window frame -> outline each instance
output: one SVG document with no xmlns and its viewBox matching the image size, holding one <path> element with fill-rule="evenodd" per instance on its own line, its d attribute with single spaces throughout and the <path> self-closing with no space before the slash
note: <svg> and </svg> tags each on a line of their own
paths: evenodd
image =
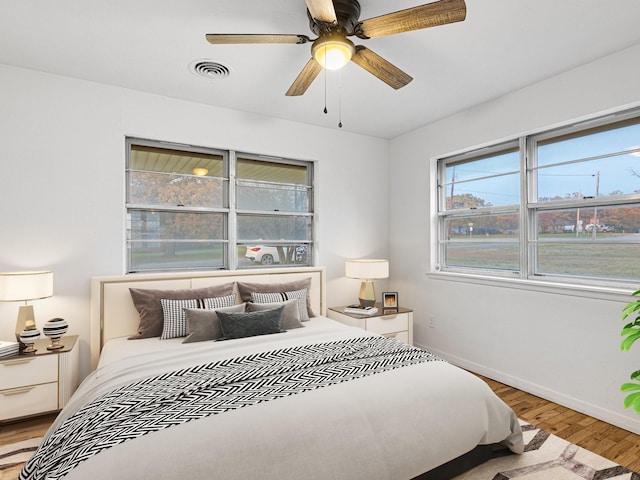
<svg viewBox="0 0 640 480">
<path fill-rule="evenodd" d="M 640 275 L 635 279 L 566 274 L 542 274 L 537 272 L 538 258 L 538 245 L 544 245 L 538 238 L 536 220 L 538 213 L 563 209 L 582 208 L 640 206 L 640 193 L 634 193 L 596 198 L 574 198 L 540 202 L 536 196 L 537 147 L 539 143 L 601 127 L 604 131 L 626 121 L 640 120 L 640 107 L 558 127 L 538 131 L 458 153 L 434 157 L 432 161 L 431 173 L 435 180 L 435 193 L 432 197 L 432 232 L 431 267 L 428 274 L 434 278 L 513 286 L 525 288 L 540 288 L 546 292 L 548 286 L 564 289 L 573 293 L 577 291 L 607 295 L 625 293 L 635 290 L 640 279 Z M 519 237 L 520 271 L 505 271 L 489 268 L 458 267 L 446 265 L 446 237 L 445 227 L 446 219 L 484 214 L 483 209 L 478 208 L 475 213 L 464 211 L 446 211 L 446 168 L 453 164 L 484 157 L 492 152 L 500 151 L 502 146 L 518 142 L 520 154 L 520 201 L 518 207 L 520 216 Z M 496 213 L 502 210 L 497 207 L 488 207 Z"/>
<path fill-rule="evenodd" d="M 316 162 L 311 161 L 292 159 L 240 152 L 235 150 L 228 150 L 132 137 L 126 137 L 125 174 L 125 191 L 124 212 L 126 221 L 125 230 L 125 268 L 127 273 L 152 273 L 174 271 L 242 270 L 248 268 L 283 268 L 301 266 L 313 266 L 315 261 L 315 236 L 316 228 L 314 171 Z M 218 155 L 222 157 L 223 167 L 222 177 L 215 176 L 222 181 L 222 206 L 209 207 L 182 205 L 158 205 L 128 202 L 131 197 L 131 173 L 135 171 L 131 166 L 131 156 L 132 146 L 142 146 L 210 155 Z M 222 244 L 224 251 L 221 265 L 212 267 L 200 266 L 190 267 L 178 264 L 174 267 L 148 268 L 134 269 L 132 260 L 131 235 L 131 215 L 133 211 L 193 213 L 200 214 L 212 213 L 223 215 L 223 238 L 212 241 Z M 305 167 L 307 172 L 307 188 L 309 199 L 309 208 L 307 212 L 268 212 L 257 210 L 237 209 L 237 162 L 239 158 L 268 163 L 280 163 L 288 165 L 297 165 Z M 296 215 L 308 217 L 310 224 L 309 238 L 303 242 L 308 245 L 306 263 L 262 265 L 240 265 L 237 253 L 239 245 L 265 244 L 265 241 L 238 242 L 238 216 L 247 213 L 258 215 Z M 292 244 L 302 243 L 293 241 L 277 241 L 278 244 L 288 243 Z M 154 170 L 142 170 L 152 172 Z"/>
</svg>

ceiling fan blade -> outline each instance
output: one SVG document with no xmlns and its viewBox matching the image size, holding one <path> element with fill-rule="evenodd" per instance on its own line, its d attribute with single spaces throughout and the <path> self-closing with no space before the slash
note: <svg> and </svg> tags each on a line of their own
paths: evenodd
<svg viewBox="0 0 640 480">
<path fill-rule="evenodd" d="M 327 23 L 332 23 L 337 22 L 337 18 L 332 0 L 306 0 L 307 7 L 312 17 L 316 20 Z"/>
<path fill-rule="evenodd" d="M 305 35 L 285 34 L 207 34 L 206 37 L 207 41 L 212 44 L 303 44 L 312 40 Z"/>
<path fill-rule="evenodd" d="M 413 78 L 389 62 L 372 51 L 363 46 L 356 46 L 356 51 L 352 58 L 352 61 L 393 88 L 398 89 L 405 86 L 413 80 Z"/>
<path fill-rule="evenodd" d="M 463 21 L 466 17 L 466 5 L 464 0 L 441 0 L 435 2 L 399 11 L 362 21 L 356 28 L 356 35 L 362 38 L 375 38 L 421 29 Z"/>
<path fill-rule="evenodd" d="M 304 94 L 311 84 L 322 70 L 322 68 L 312 57 L 310 59 L 300 73 L 286 93 L 286 96 L 299 96 Z"/>
</svg>

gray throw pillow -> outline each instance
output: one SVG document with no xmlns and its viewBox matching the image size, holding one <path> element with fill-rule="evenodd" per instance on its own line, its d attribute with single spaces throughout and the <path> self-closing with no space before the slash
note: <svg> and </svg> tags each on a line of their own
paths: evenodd
<svg viewBox="0 0 640 480">
<path fill-rule="evenodd" d="M 184 309 L 186 320 L 188 335 L 182 343 L 191 343 L 211 340 L 215 340 L 222 337 L 220 322 L 217 311 L 236 313 L 240 313 L 245 311 L 245 303 L 227 307 L 216 310 L 192 309 Z"/>
<path fill-rule="evenodd" d="M 297 299 L 292 299 L 284 302 L 264 303 L 251 302 L 247 303 L 247 308 L 248 312 L 270 310 L 282 306 L 284 307 L 281 318 L 281 329 L 288 330 L 303 327 L 305 326 L 301 322 Z"/>
<path fill-rule="evenodd" d="M 272 293 L 296 291 L 306 288 L 307 292 L 306 304 L 309 317 L 314 317 L 315 315 L 312 309 L 309 293 L 311 289 L 311 276 L 300 280 L 278 283 L 254 283 L 237 281 L 236 284 L 242 301 L 247 302 L 251 301 L 251 297 L 253 292 L 264 293 Z"/>
<path fill-rule="evenodd" d="M 217 312 L 223 336 L 218 340 L 226 340 L 285 332 L 287 331 L 280 329 L 281 317 L 284 305 L 275 309 L 254 312 L 242 313 L 226 313 L 219 310 Z"/>
<path fill-rule="evenodd" d="M 233 293 L 234 283 L 232 282 L 226 284 L 195 289 L 170 290 L 144 289 L 130 288 L 130 293 L 135 307 L 140 315 L 140 319 L 137 334 L 128 338 L 130 339 L 141 339 L 145 338 L 158 337 L 162 334 L 164 321 L 161 299 L 198 299 L 216 297 L 229 295 Z"/>
</svg>

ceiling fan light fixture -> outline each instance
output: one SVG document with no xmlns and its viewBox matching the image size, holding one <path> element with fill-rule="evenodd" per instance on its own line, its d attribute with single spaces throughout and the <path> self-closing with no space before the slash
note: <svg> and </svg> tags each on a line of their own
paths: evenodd
<svg viewBox="0 0 640 480">
<path fill-rule="evenodd" d="M 355 51 L 355 46 L 350 40 L 339 34 L 333 34 L 328 36 L 320 38 L 314 42 L 312 49 L 312 54 L 315 60 L 324 68 L 331 70 L 338 70 L 346 65 L 351 59 Z"/>
</svg>

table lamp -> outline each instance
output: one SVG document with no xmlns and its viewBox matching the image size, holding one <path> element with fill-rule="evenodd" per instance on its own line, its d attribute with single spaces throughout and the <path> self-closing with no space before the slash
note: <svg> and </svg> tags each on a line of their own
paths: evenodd
<svg viewBox="0 0 640 480">
<path fill-rule="evenodd" d="M 376 298 L 375 293 L 373 279 L 389 278 L 389 262 L 385 259 L 351 259 L 346 261 L 345 266 L 345 273 L 346 277 L 362 280 L 359 296 L 359 302 L 362 307 L 374 306 Z"/>
<path fill-rule="evenodd" d="M 24 271 L 22 272 L 4 272 L 0 273 L 0 301 L 11 302 L 23 301 L 24 305 L 20 306 L 16 324 L 16 337 L 20 342 L 20 338 L 24 331 L 37 330 L 36 325 L 33 306 L 26 303 L 29 301 L 51 297 L 53 293 L 53 275 L 52 271 Z M 31 338 L 35 341 L 33 331 L 32 334 L 26 336 Z"/>
</svg>

